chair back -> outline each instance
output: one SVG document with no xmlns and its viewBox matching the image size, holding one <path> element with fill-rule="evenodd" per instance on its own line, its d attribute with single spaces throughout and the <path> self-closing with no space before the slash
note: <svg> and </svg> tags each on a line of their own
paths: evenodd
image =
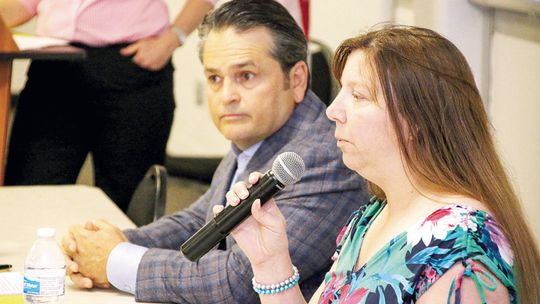
<svg viewBox="0 0 540 304">
<path fill-rule="evenodd" d="M 138 185 L 132 197 L 127 210 L 128 217 L 138 226 L 142 226 L 150 223 L 165 215 L 167 180 L 167 172 L 166 168 L 160 165 L 152 165 Z"/>
<path fill-rule="evenodd" d="M 311 76 L 311 81 L 310 83 L 312 91 L 328 106 L 336 96 L 339 90 L 338 84 L 337 83 L 333 76 L 331 68 L 333 57 L 333 52 L 327 45 L 320 41 L 312 38 L 309 43 L 310 56 L 309 61 Z"/>
</svg>

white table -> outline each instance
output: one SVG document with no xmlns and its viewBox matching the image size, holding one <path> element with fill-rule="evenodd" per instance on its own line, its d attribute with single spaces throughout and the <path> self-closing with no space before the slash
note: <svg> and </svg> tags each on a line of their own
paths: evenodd
<svg viewBox="0 0 540 304">
<path fill-rule="evenodd" d="M 0 187 L 0 263 L 13 264 L 13 271 L 23 272 L 24 261 L 27 253 L 36 238 L 36 230 L 40 227 L 54 227 L 57 232 L 56 240 L 60 241 L 72 224 L 82 224 L 89 219 L 95 219 L 102 218 L 123 229 L 135 227 L 128 217 L 98 188 L 75 185 L 67 185 L 65 186 L 34 186 Z M 66 294 L 64 303 L 91 304 L 112 304 L 135 303 L 133 295 L 124 293 L 115 289 L 102 289 L 82 290 L 75 287 L 68 277 L 66 281 Z"/>
</svg>

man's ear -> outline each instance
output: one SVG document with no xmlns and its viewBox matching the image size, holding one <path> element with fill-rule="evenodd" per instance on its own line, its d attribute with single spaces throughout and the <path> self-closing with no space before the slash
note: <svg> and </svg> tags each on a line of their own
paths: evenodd
<svg viewBox="0 0 540 304">
<path fill-rule="evenodd" d="M 289 79 L 290 89 L 292 89 L 295 102 L 300 103 L 304 99 L 309 77 L 308 76 L 309 71 L 307 65 L 304 61 L 299 61 L 293 66 L 289 72 Z"/>
</svg>

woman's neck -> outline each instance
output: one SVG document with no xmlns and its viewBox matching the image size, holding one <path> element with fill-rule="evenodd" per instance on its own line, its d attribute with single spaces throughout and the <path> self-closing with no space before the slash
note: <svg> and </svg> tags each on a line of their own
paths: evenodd
<svg viewBox="0 0 540 304">
<path fill-rule="evenodd" d="M 381 187 L 386 195 L 386 213 L 388 218 L 397 219 L 404 217 L 413 215 L 428 214 L 439 208 L 443 207 L 447 205 L 458 204 L 473 207 L 473 208 L 490 212 L 490 210 L 482 203 L 471 197 L 464 195 L 448 193 L 443 193 L 425 187 L 421 187 L 407 179 L 396 182 L 386 187 Z"/>
<path fill-rule="evenodd" d="M 396 174 L 393 174 L 391 179 L 386 180 L 384 184 L 380 186 L 386 195 L 386 200 L 387 204 L 385 208 L 386 216 L 390 219 L 397 219 L 414 215 L 420 215 L 431 212 L 435 209 L 439 208 L 446 204 L 451 203 L 444 200 L 437 200 L 442 197 L 429 189 L 419 186 L 419 183 L 411 177 L 406 175 L 404 171 Z"/>
<path fill-rule="evenodd" d="M 425 203 L 424 198 L 410 183 L 402 184 L 404 183 L 391 187 L 390 191 L 382 188 L 386 195 L 386 204 L 387 214 L 392 217 L 399 217 L 403 216 L 407 214 L 412 210 L 417 210 L 420 203 Z"/>
</svg>

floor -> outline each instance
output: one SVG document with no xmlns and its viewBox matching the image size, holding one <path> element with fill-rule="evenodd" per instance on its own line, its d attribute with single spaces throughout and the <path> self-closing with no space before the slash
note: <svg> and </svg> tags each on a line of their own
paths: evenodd
<svg viewBox="0 0 540 304">
<path fill-rule="evenodd" d="M 207 190 L 208 185 L 195 180 L 179 177 L 169 175 L 167 181 L 167 197 L 166 214 L 170 214 L 183 209 L 188 206 L 193 202 Z M 91 163 L 91 158 L 89 157 L 84 164 L 78 179 L 77 184 L 93 185 L 93 175 Z"/>
</svg>

